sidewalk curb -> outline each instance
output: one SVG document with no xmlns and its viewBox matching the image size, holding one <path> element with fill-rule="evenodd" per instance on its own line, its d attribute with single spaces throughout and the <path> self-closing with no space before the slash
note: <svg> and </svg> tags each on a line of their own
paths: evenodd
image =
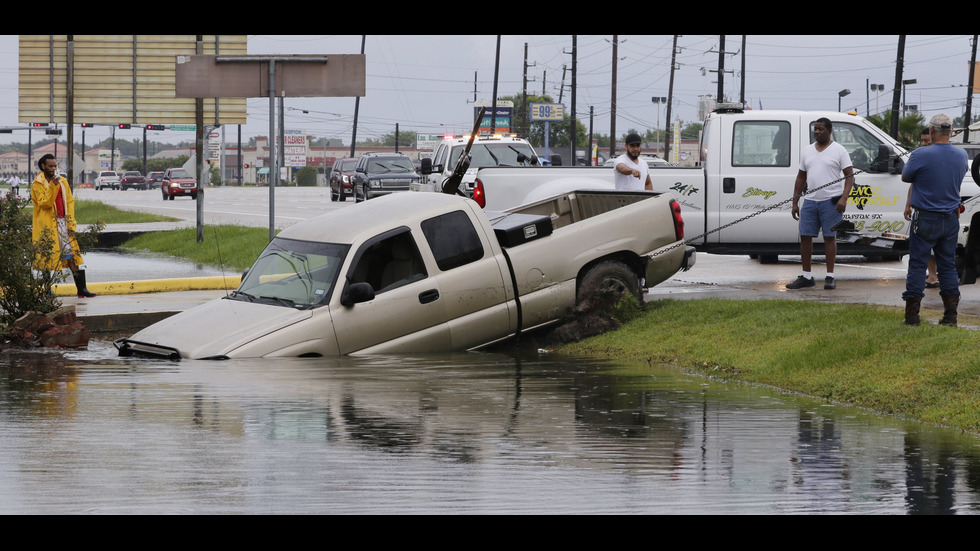
<svg viewBox="0 0 980 551">
<path fill-rule="evenodd" d="M 87 288 L 93 293 L 107 295 L 118 295 L 167 292 L 202 290 L 235 290 L 238 286 L 240 279 L 234 276 L 210 276 L 208 277 L 198 277 L 163 279 L 141 280 L 114 282 L 96 282 L 86 284 Z M 77 287 L 72 283 L 65 283 L 52 285 L 52 292 L 57 296 L 77 296 Z"/>
</svg>

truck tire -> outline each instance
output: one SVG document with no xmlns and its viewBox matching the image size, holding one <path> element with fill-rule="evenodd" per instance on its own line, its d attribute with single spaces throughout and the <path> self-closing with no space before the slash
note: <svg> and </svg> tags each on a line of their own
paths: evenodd
<svg viewBox="0 0 980 551">
<path fill-rule="evenodd" d="M 587 301 L 592 302 L 608 300 L 613 304 L 626 293 L 634 294 L 642 303 L 642 296 L 638 277 L 635 272 L 622 262 L 614 261 L 604 261 L 590 268 L 582 279 L 577 295 L 577 302 L 580 306 Z"/>
</svg>

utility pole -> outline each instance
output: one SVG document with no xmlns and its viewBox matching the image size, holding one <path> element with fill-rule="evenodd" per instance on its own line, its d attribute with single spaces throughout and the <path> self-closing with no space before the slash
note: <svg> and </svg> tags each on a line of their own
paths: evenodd
<svg viewBox="0 0 980 551">
<path fill-rule="evenodd" d="M 969 142 L 970 132 L 969 128 L 971 121 L 972 99 L 976 76 L 975 73 L 978 35 L 974 35 L 972 41 L 972 50 L 967 91 L 966 104 L 964 116 L 964 142 Z"/>
<path fill-rule="evenodd" d="M 904 61 L 905 39 L 905 35 L 899 35 L 898 48 L 896 62 L 895 82 L 893 92 L 890 127 L 889 135 L 894 139 L 898 140 L 899 116 L 899 106 L 901 98 L 903 69 Z"/>
<path fill-rule="evenodd" d="M 671 63 L 671 68 L 669 81 L 668 98 L 666 113 L 667 128 L 671 128 L 671 109 L 673 92 L 674 76 L 676 65 L 677 41 L 679 35 L 673 35 L 673 41 Z M 668 159 L 670 143 L 670 137 L 673 132 L 665 132 L 664 137 L 664 151 L 665 159 Z"/>
<path fill-rule="evenodd" d="M 617 89 L 617 67 L 618 45 L 618 35 L 614 35 L 612 43 L 612 52 L 611 91 L 610 122 L 610 148 L 609 150 L 610 158 L 614 158 L 616 150 L 616 117 Z"/>
<path fill-rule="evenodd" d="M 577 128 L 576 119 L 576 89 L 577 67 L 577 35 L 572 35 L 572 78 L 571 101 L 571 118 L 570 122 L 571 142 L 571 152 L 572 166 L 577 166 L 576 139 Z"/>
<path fill-rule="evenodd" d="M 720 103 L 723 101 L 724 95 L 724 65 L 725 43 L 725 35 L 721 35 L 720 34 L 718 67 L 718 83 L 716 101 Z"/>
<path fill-rule="evenodd" d="M 742 35 L 741 56 L 741 67 L 740 90 L 740 100 L 743 106 L 745 106 L 745 55 L 746 39 L 745 35 Z"/>
<path fill-rule="evenodd" d="M 360 96 L 355 97 L 355 105 L 350 152 L 350 157 L 354 157 L 355 155 L 356 134 L 357 130 L 358 120 L 359 102 Z M 365 43 L 366 35 L 362 35 L 361 48 L 360 54 L 363 55 L 365 51 Z M 270 242 L 272 237 L 271 235 L 272 231 L 270 228 Z M 270 141 L 272 138 L 270 135 Z"/>
</svg>

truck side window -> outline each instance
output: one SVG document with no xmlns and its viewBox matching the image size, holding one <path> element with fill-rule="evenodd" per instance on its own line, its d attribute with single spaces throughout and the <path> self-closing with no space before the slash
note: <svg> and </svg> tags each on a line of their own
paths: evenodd
<svg viewBox="0 0 980 551">
<path fill-rule="evenodd" d="M 843 145 L 848 152 L 854 169 L 869 170 L 873 161 L 877 156 L 879 146 L 882 142 L 867 130 L 857 125 L 840 122 L 833 122 L 832 140 Z M 812 130 L 814 124 L 810 124 L 810 142 L 814 141 Z M 888 167 L 884 167 L 871 172 L 881 172 Z"/>
<path fill-rule="evenodd" d="M 735 124 L 733 132 L 732 166 L 768 166 L 789 167 L 791 162 L 790 147 L 790 123 L 786 121 L 740 121 Z"/>
<path fill-rule="evenodd" d="M 363 251 L 357 264 L 352 271 L 351 283 L 368 282 L 379 294 L 392 289 L 426 278 L 427 274 L 420 254 L 410 232 L 406 231 L 371 244 Z"/>
<path fill-rule="evenodd" d="M 455 211 L 426 220 L 421 223 L 423 233 L 440 270 L 445 271 L 458 267 L 483 258 L 484 250 L 478 234 L 469 217 L 462 211 Z"/>
</svg>

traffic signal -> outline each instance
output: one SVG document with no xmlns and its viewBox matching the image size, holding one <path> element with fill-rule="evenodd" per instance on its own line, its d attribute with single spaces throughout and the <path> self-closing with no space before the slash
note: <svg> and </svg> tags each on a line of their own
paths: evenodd
<svg viewBox="0 0 980 551">
<path fill-rule="evenodd" d="M 151 125 L 147 125 L 144 127 L 148 130 L 153 130 L 157 131 L 164 130 L 167 128 L 163 125 L 159 125 L 149 124 Z"/>
<path fill-rule="evenodd" d="M 89 128 L 94 127 L 94 124 L 92 123 L 81 123 L 81 127 L 85 128 Z"/>
<path fill-rule="evenodd" d="M 247 163 L 245 163 L 244 166 L 245 169 L 249 168 L 250 165 Z"/>
<path fill-rule="evenodd" d="M 31 126 L 34 127 L 46 127 L 50 125 L 47 123 L 31 123 Z"/>
<path fill-rule="evenodd" d="M 119 124 L 118 127 L 120 129 L 129 129 L 131 128 L 131 124 L 130 124 L 122 123 L 124 124 Z"/>
</svg>

